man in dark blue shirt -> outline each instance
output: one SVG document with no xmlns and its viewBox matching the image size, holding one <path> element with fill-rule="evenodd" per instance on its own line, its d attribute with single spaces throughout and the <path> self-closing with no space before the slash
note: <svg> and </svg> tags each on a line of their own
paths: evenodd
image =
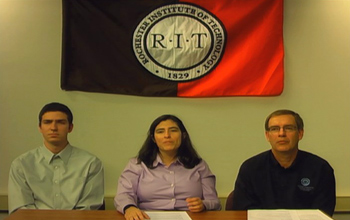
<svg viewBox="0 0 350 220">
<path fill-rule="evenodd" d="M 333 170 L 327 161 L 313 154 L 298 149 L 298 142 L 302 139 L 304 132 L 304 127 L 302 118 L 295 112 L 288 110 L 279 110 L 270 114 L 265 121 L 265 134 L 266 138 L 271 145 L 271 150 L 261 153 L 245 161 L 242 165 L 235 183 L 235 187 L 233 195 L 233 210 L 264 209 L 319 209 L 330 216 L 333 216 L 335 205 L 335 179 Z"/>
</svg>

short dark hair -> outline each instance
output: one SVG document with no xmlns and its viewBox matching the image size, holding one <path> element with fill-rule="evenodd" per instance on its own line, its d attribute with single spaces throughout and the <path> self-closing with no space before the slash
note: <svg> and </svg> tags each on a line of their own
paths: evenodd
<svg viewBox="0 0 350 220">
<path fill-rule="evenodd" d="M 184 125 L 180 119 L 176 116 L 167 114 L 168 115 L 163 115 L 155 119 L 150 126 L 147 137 L 138 154 L 137 158 L 139 163 L 143 162 L 147 167 L 151 169 L 156 167 L 153 167 L 153 163 L 155 160 L 159 151 L 158 145 L 154 142 L 154 135 L 155 129 L 160 122 L 167 120 L 171 120 L 175 122 L 179 127 L 181 131 L 182 135 L 182 141 L 177 153 L 177 157 L 184 167 L 190 169 L 194 167 L 200 163 L 201 159 L 194 148 L 190 139 L 190 137 Z"/>
<path fill-rule="evenodd" d="M 265 130 L 268 131 L 269 129 L 269 120 L 273 117 L 283 115 L 292 115 L 294 118 L 297 125 L 297 129 L 299 130 L 303 130 L 304 128 L 304 124 L 302 119 L 299 114 L 291 110 L 285 109 L 280 109 L 282 110 L 277 110 L 273 112 L 266 118 L 265 123 Z"/>
<path fill-rule="evenodd" d="M 42 116 L 47 112 L 52 112 L 57 111 L 65 113 L 67 115 L 67 119 L 70 125 L 71 124 L 73 123 L 73 115 L 71 111 L 66 105 L 56 102 L 51 102 L 53 103 L 46 104 L 41 110 L 39 114 L 39 126 L 41 126 Z"/>
</svg>

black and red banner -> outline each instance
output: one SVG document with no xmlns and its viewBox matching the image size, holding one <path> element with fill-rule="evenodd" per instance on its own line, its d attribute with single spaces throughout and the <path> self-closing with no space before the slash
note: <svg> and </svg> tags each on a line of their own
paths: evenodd
<svg viewBox="0 0 350 220">
<path fill-rule="evenodd" d="M 273 96 L 281 94 L 283 90 L 284 69 L 283 62 L 284 55 L 283 42 L 283 0 L 187 0 L 183 1 L 157 0 L 63 0 L 63 38 L 61 88 L 68 91 L 76 90 L 81 91 L 147 96 L 176 97 L 209 97 L 232 96 Z"/>
</svg>

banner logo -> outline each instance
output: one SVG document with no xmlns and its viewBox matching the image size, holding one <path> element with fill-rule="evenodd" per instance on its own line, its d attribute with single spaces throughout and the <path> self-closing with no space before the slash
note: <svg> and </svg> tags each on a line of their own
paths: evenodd
<svg viewBox="0 0 350 220">
<path fill-rule="evenodd" d="M 135 30 L 133 36 L 133 47 L 134 53 L 141 65 L 153 74 L 161 78 L 172 81 L 188 81 L 197 79 L 207 74 L 217 66 L 223 54 L 226 40 L 226 31 L 220 20 L 209 12 L 197 6 L 189 4 L 171 4 L 157 8 L 147 15 L 139 24 Z"/>
</svg>

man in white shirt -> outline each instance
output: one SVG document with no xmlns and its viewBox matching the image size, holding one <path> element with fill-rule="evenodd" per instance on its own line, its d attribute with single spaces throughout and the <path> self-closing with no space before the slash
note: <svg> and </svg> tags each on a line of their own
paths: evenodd
<svg viewBox="0 0 350 220">
<path fill-rule="evenodd" d="M 84 150 L 71 146 L 68 141 L 68 135 L 73 129 L 73 115 L 68 107 L 60 103 L 49 103 L 43 107 L 39 114 L 39 130 L 43 136 L 44 142 L 42 146 L 27 152 L 18 157 L 12 162 L 10 170 L 8 187 L 9 195 L 9 214 L 21 208 L 28 209 L 82 209 L 91 210 L 98 209 L 103 205 L 104 195 L 104 169 L 101 161 L 95 156 Z"/>
</svg>

